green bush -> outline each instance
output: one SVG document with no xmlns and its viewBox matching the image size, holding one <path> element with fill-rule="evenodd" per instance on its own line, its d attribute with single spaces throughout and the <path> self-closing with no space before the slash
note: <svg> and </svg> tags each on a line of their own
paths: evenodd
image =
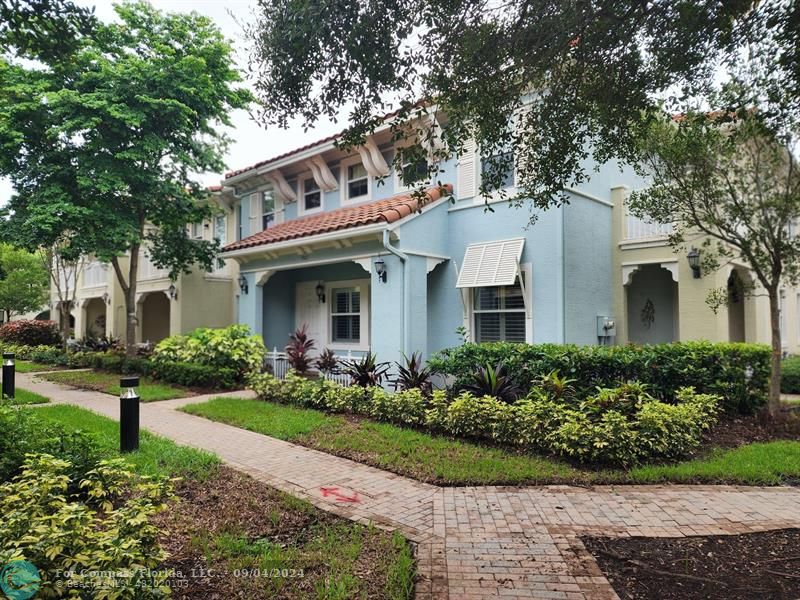
<svg viewBox="0 0 800 600">
<path fill-rule="evenodd" d="M 29 411 L 16 410 L 5 406 L 0 406 L 0 475 L 0 482 L 6 481 L 18 474 L 27 454 L 46 453 L 68 461 L 74 470 L 70 473 L 70 479 L 80 479 L 89 471 L 96 467 L 101 457 L 101 453 L 92 436 L 80 431 L 72 431 L 57 423 L 41 419 Z"/>
<path fill-rule="evenodd" d="M 781 392 L 788 394 L 800 394 L 800 356 L 793 356 L 783 360 L 781 364 Z"/>
<path fill-rule="evenodd" d="M 615 388 L 601 388 L 581 401 L 574 397 L 562 398 L 544 388 L 534 388 L 528 397 L 509 404 L 490 396 L 477 397 L 465 391 L 451 401 L 443 390 L 437 390 L 428 398 L 418 388 L 394 393 L 378 387 L 343 386 L 329 381 L 307 379 L 290 372 L 283 382 L 267 373 L 251 377 L 250 385 L 260 399 L 337 412 L 350 412 L 367 415 L 379 420 L 408 426 L 421 427 L 459 437 L 482 439 L 558 455 L 584 462 L 624 465 L 631 465 L 652 460 L 678 458 L 700 444 L 703 433 L 714 424 L 720 403 L 719 396 L 697 393 L 691 388 L 680 388 L 668 404 L 649 395 L 641 383 L 625 383 Z"/>
<path fill-rule="evenodd" d="M 120 459 L 102 462 L 79 482 L 71 478 L 72 464 L 43 453 L 42 455 L 28 455 L 20 475 L 0 486 L 0 509 L 3 515 L 3 526 L 0 530 L 0 565 L 23 559 L 37 565 L 41 578 L 39 597 L 59 597 L 160 598 L 170 594 L 164 576 L 155 571 L 167 557 L 156 541 L 160 530 L 149 519 L 162 509 L 172 493 L 170 482 L 138 477 L 126 469 L 126 463 Z M 69 493 L 77 485 L 82 489 L 85 500 Z M 109 581 L 107 573 L 124 574 Z"/>
<path fill-rule="evenodd" d="M 61 341 L 61 335 L 56 322 L 48 320 L 32 320 L 22 319 L 6 323 L 0 326 L 0 339 L 4 342 L 35 346 L 39 345 L 52 346 L 58 345 Z"/>
<path fill-rule="evenodd" d="M 715 394 L 723 398 L 725 410 L 750 413 L 766 402 L 770 370 L 770 349 L 763 345 L 735 343 L 687 342 L 638 346 L 585 346 L 550 344 L 519 344 L 498 342 L 485 344 L 467 344 L 439 352 L 430 359 L 429 364 L 435 371 L 452 377 L 454 389 L 459 390 L 468 385 L 477 367 L 481 365 L 503 363 L 514 382 L 528 391 L 534 388 L 539 380 L 554 371 L 571 380 L 570 384 L 578 397 L 588 397 L 597 388 L 610 388 L 628 380 L 645 383 L 650 394 L 666 402 L 671 402 L 679 388 L 689 386 L 704 394 Z"/>
<path fill-rule="evenodd" d="M 166 382 L 189 387 L 211 388 L 218 389 L 233 389 L 237 387 L 237 374 L 234 370 L 227 368 L 211 368 L 207 366 L 190 363 L 160 361 L 150 366 L 150 375 L 159 380 Z"/>
<path fill-rule="evenodd" d="M 251 334 L 247 325 L 234 325 L 223 329 L 199 328 L 186 335 L 172 336 L 161 341 L 156 347 L 152 356 L 154 362 L 171 362 L 194 363 L 215 368 L 232 369 L 236 374 L 240 381 L 244 381 L 247 374 L 261 369 L 266 351 L 261 336 Z"/>
</svg>

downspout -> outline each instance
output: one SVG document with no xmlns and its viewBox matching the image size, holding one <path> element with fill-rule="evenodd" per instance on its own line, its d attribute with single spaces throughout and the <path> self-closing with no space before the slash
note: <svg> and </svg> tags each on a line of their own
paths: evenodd
<svg viewBox="0 0 800 600">
<path fill-rule="evenodd" d="M 389 252 L 399 258 L 403 265 L 403 303 L 402 318 L 403 340 L 402 352 L 405 356 L 409 343 L 409 328 L 408 328 L 410 308 L 410 292 L 408 266 L 407 262 L 408 256 L 390 244 L 390 231 L 386 228 L 383 232 L 383 247 Z"/>
</svg>

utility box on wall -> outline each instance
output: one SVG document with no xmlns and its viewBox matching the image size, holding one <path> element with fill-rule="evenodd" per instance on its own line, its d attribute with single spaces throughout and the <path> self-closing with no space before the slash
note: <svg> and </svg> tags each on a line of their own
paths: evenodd
<svg viewBox="0 0 800 600">
<path fill-rule="evenodd" d="M 597 315 L 597 336 L 600 338 L 607 338 L 616 336 L 616 323 L 613 317 Z"/>
</svg>

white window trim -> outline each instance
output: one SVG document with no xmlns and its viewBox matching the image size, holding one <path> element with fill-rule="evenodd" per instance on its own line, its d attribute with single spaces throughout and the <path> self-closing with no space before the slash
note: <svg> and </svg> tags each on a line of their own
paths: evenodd
<svg viewBox="0 0 800 600">
<path fill-rule="evenodd" d="M 348 350 L 367 351 L 371 348 L 370 314 L 370 279 L 358 279 L 326 282 L 326 314 L 328 334 L 328 346 L 333 350 Z M 333 289 L 352 287 L 360 287 L 360 327 L 361 339 L 358 343 L 333 342 L 333 326 L 332 322 L 333 312 Z"/>
<path fill-rule="evenodd" d="M 212 239 L 217 239 L 217 224 L 218 220 L 222 219 L 222 227 L 224 238 L 220 240 L 221 245 L 224 245 L 228 243 L 228 222 L 227 215 L 223 214 L 218 214 L 213 217 L 213 222 L 212 231 L 211 235 Z"/>
<path fill-rule="evenodd" d="M 393 158 L 392 165 L 394 176 L 394 186 L 396 192 L 410 192 L 420 188 L 421 187 L 429 187 L 432 183 L 433 177 L 428 177 L 428 179 L 422 179 L 415 182 L 408 186 L 404 184 L 402 176 L 402 164 L 400 169 L 398 169 Z M 402 143 L 395 146 L 395 150 L 396 156 L 399 150 L 412 145 L 412 141 L 406 141 L 406 143 Z M 430 157 L 425 157 L 428 162 L 428 166 L 430 169 Z"/>
<path fill-rule="evenodd" d="M 310 179 L 316 182 L 310 170 L 308 172 L 298 175 L 298 215 L 309 215 L 319 213 L 324 211 L 325 203 L 325 193 L 319 185 L 317 190 L 320 194 L 320 206 L 317 208 L 309 210 L 305 208 L 305 184 L 306 180 Z"/>
<path fill-rule="evenodd" d="M 473 204 L 484 204 L 488 201 L 489 205 L 490 204 L 507 200 L 508 196 L 515 196 L 518 192 L 518 172 L 515 155 L 514 162 L 514 171 L 513 176 L 514 180 L 512 185 L 502 188 L 506 193 L 505 197 L 501 195 L 500 190 L 494 190 L 488 196 L 488 198 L 481 196 L 480 191 L 483 177 L 482 168 L 483 156 L 479 147 L 476 147 L 476 154 L 474 162 L 476 187 L 476 194 L 473 199 Z"/>
<path fill-rule="evenodd" d="M 357 164 L 363 164 L 359 154 L 340 161 L 340 178 L 341 198 L 341 204 L 344 205 L 358 204 L 371 201 L 372 197 L 373 179 L 371 175 L 367 171 L 367 194 L 352 199 L 348 198 L 348 167 Z"/>
<path fill-rule="evenodd" d="M 524 278 L 524 283 L 522 290 L 526 304 L 530 309 L 525 309 L 525 343 L 533 344 L 533 298 L 532 267 L 532 263 L 520 263 L 520 269 Z M 474 295 L 474 290 L 480 288 L 462 288 L 458 290 L 462 295 L 464 312 L 463 319 L 463 324 L 468 333 L 468 340 L 473 343 L 476 342 L 475 324 Z M 519 312 L 517 311 L 507 311 L 510 312 Z"/>
<path fill-rule="evenodd" d="M 196 240 L 204 240 L 204 230 L 205 220 L 200 222 L 190 224 L 190 235 L 191 239 Z M 199 235 L 196 234 L 195 229 L 197 227 L 199 227 Z"/>
<path fill-rule="evenodd" d="M 258 231 L 265 231 L 264 222 L 264 217 L 271 214 L 273 217 L 273 227 L 278 224 L 279 204 L 276 191 L 272 188 L 268 188 L 257 192 L 257 201 L 259 204 Z M 264 207 L 264 192 L 271 191 L 272 192 L 273 198 L 273 204 L 272 211 L 265 212 Z"/>
</svg>

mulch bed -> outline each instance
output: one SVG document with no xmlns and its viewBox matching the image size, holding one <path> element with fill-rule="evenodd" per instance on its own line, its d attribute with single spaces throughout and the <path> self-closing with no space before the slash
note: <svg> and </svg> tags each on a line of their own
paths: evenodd
<svg viewBox="0 0 800 600">
<path fill-rule="evenodd" d="M 318 596 L 314 586 L 325 580 L 328 571 L 324 562 L 306 557 L 301 564 L 288 564 L 289 569 L 302 570 L 302 574 L 282 575 L 279 582 L 268 581 L 261 575 L 241 575 L 238 570 L 253 568 L 245 561 L 222 558 L 209 551 L 215 537 L 221 534 L 240 536 L 250 541 L 264 542 L 288 549 L 301 548 L 328 526 L 362 527 L 318 509 L 307 503 L 294 500 L 281 492 L 244 474 L 223 466 L 206 481 L 180 481 L 176 490 L 179 501 L 171 504 L 167 510 L 155 517 L 162 531 L 159 542 L 170 555 L 163 569 L 173 569 L 182 575 L 169 580 L 173 598 L 212 600 L 234 598 L 259 599 L 303 599 Z M 376 529 L 363 535 L 363 545 L 353 567 L 353 572 L 359 581 L 359 597 L 379 599 L 384 596 L 387 533 Z"/>
<path fill-rule="evenodd" d="M 767 442 L 777 440 L 800 440 L 800 412 L 787 410 L 781 417 L 771 420 L 759 414 L 746 416 L 734 415 L 721 415 L 719 421 L 706 436 L 701 448 L 711 448 L 715 447 L 732 448 L 747 444 L 758 442 Z"/>
<path fill-rule="evenodd" d="M 737 535 L 672 538 L 613 538 L 581 537 L 584 544 L 594 557 L 621 599 L 650 600 L 658 599 L 673 600 L 699 599 L 710 600 L 800 599 L 800 528 Z"/>
</svg>

